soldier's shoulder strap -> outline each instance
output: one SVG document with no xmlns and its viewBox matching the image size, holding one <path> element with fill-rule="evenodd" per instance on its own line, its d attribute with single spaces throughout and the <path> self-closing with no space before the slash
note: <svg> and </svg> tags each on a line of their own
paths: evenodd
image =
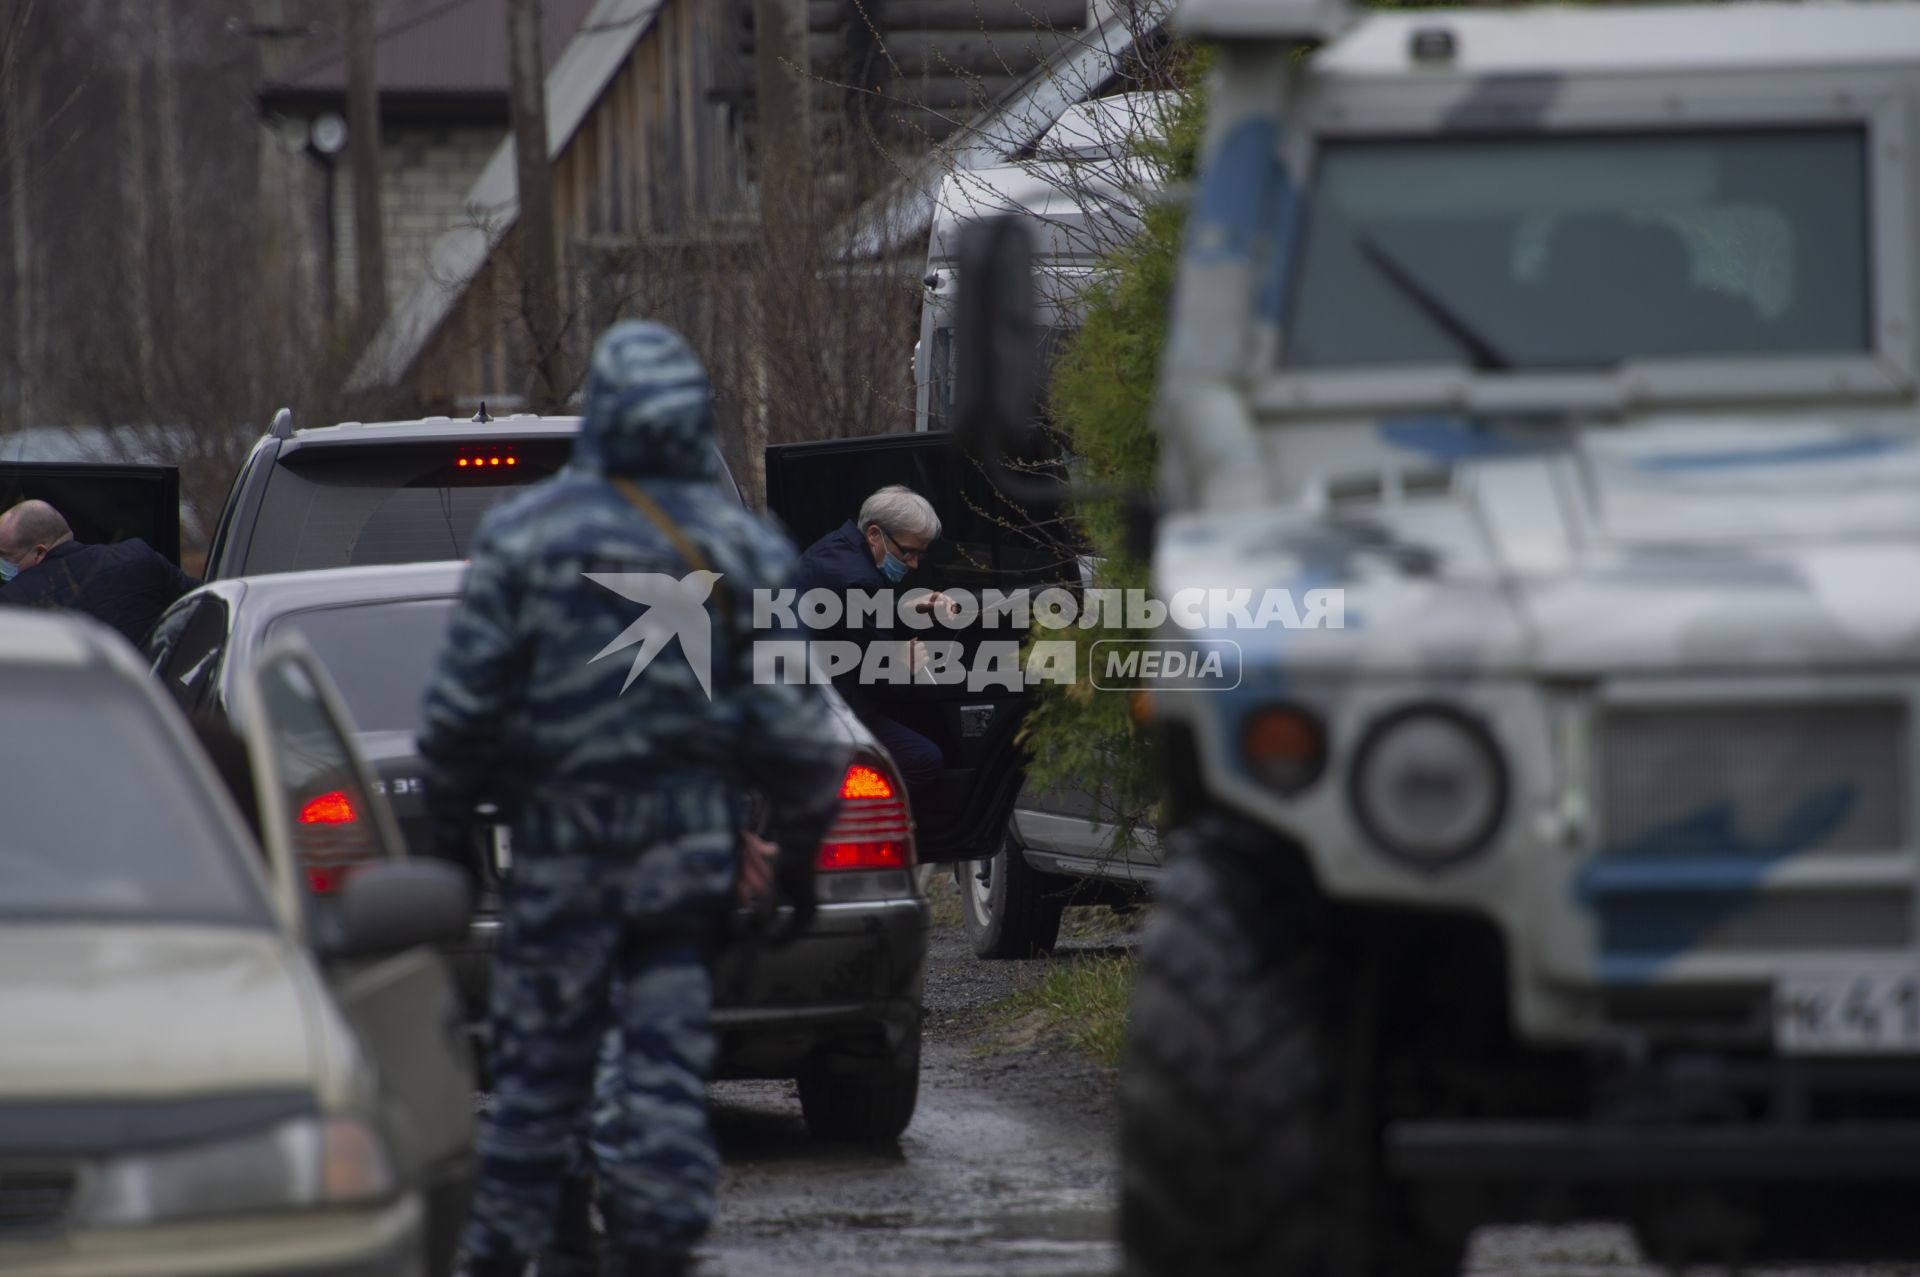
<svg viewBox="0 0 1920 1277">
<path fill-rule="evenodd" d="M 609 476 L 613 486 L 671 542 L 691 569 L 698 571 L 713 571 L 709 560 L 679 524 L 630 477 L 623 475 Z M 720 587 L 712 596 L 729 633 L 732 633 L 732 612 L 730 591 Z"/>
</svg>

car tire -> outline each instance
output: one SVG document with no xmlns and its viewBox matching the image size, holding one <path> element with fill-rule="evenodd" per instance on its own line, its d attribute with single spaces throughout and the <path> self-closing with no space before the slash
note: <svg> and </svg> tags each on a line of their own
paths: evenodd
<svg viewBox="0 0 1920 1277">
<path fill-rule="evenodd" d="M 1047 955 L 1055 947 L 1070 886 L 1068 879 L 1032 869 L 1009 828 L 1000 851 L 990 858 L 957 862 L 954 870 L 967 930 L 976 955 L 984 959 L 1027 959 Z"/>
<path fill-rule="evenodd" d="M 876 1061 L 862 1055 L 837 1052 L 820 1055 L 797 1079 L 803 1118 L 810 1134 L 819 1139 L 855 1143 L 889 1144 L 909 1127 L 917 1106 L 921 1050 L 921 1030 L 917 1024 L 905 1040 Z"/>
<path fill-rule="evenodd" d="M 1311 934 L 1256 876 L 1194 849 L 1173 858 L 1140 946 L 1121 1083 L 1121 1238 L 1128 1277 L 1295 1272 L 1363 1277 L 1433 1277 L 1460 1272 L 1468 1230 L 1433 1231 L 1413 1212 L 1409 1198 L 1377 1174 L 1378 1146 L 1364 1112 L 1355 1118 L 1353 1057 L 1342 1050 L 1345 1031 L 1331 1022 L 1341 993 Z"/>
</svg>

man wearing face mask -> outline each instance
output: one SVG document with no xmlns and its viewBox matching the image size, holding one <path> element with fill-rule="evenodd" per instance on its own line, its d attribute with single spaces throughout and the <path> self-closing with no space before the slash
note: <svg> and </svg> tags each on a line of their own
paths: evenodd
<svg viewBox="0 0 1920 1277">
<path fill-rule="evenodd" d="M 904 485 L 891 485 L 877 490 L 863 503 L 856 518 L 816 541 L 802 556 L 794 583 L 799 594 L 820 588 L 845 597 L 850 592 L 897 591 L 941 532 L 941 523 L 928 500 Z M 937 778 L 945 765 L 943 752 L 935 738 L 933 725 L 904 694 L 906 688 L 890 684 L 865 685 L 857 668 L 835 676 L 834 683 L 852 709 L 889 750 L 911 792 Z M 863 615 L 857 625 L 845 620 L 832 630 L 810 634 L 814 640 L 849 640 L 859 643 L 898 642 L 912 638 L 916 632 L 900 624 L 894 611 L 874 621 Z M 920 598 L 917 607 L 923 611 L 954 606 L 937 592 Z"/>
<path fill-rule="evenodd" d="M 82 612 L 113 627 L 139 646 L 163 611 L 199 583 L 138 538 L 107 545 L 78 543 L 64 517 L 45 501 L 27 500 L 0 514 L 0 604 Z"/>
</svg>

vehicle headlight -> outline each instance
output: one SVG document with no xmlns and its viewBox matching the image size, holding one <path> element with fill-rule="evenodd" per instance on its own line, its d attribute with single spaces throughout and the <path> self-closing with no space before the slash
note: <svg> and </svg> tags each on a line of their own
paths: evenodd
<svg viewBox="0 0 1920 1277">
<path fill-rule="evenodd" d="M 1498 829 L 1507 804 L 1507 773 L 1494 738 L 1479 722 L 1451 706 L 1428 704 L 1403 708 L 1373 723 L 1363 738 L 1351 769 L 1350 790 L 1355 816 L 1368 836 L 1386 853 L 1421 868 L 1439 868 L 1471 856 L 1488 846 Z"/>
<path fill-rule="evenodd" d="M 299 1119 L 239 1138 L 185 1148 L 114 1157 L 91 1168 L 76 1216 L 80 1223 L 97 1226 L 138 1225 L 189 1218 L 363 1203 L 392 1196 L 397 1182 L 382 1139 L 367 1123 L 351 1118 Z"/>
</svg>

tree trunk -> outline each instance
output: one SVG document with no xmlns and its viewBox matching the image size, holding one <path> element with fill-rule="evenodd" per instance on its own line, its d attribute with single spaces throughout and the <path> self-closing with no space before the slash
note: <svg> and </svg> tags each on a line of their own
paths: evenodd
<svg viewBox="0 0 1920 1277">
<path fill-rule="evenodd" d="M 507 0 L 511 109 L 518 199 L 517 238 L 521 291 L 521 315 L 526 325 L 537 409 L 561 407 L 569 390 L 560 343 L 558 257 L 552 187 L 541 33 L 541 0 Z"/>
<path fill-rule="evenodd" d="M 8 380 L 12 388 L 12 425 L 18 429 L 33 425 L 36 412 L 37 349 L 35 304 L 37 287 L 29 145 L 39 115 L 38 79 L 33 62 L 20 56 L 18 42 L 25 39 L 25 14 L 16 21 L 10 17 L 3 33 L 7 45 L 0 53 L 0 93 L 9 105 L 0 128 L 0 146 L 5 147 L 7 164 L 5 196 L 8 203 L 12 282 L 13 366 Z"/>
<path fill-rule="evenodd" d="M 144 92 L 145 57 L 139 42 L 126 34 L 142 28 L 146 0 L 127 0 L 118 51 L 122 59 L 123 117 L 126 124 L 120 158 L 122 194 L 126 216 L 124 244 L 127 313 L 134 349 L 134 367 L 139 381 L 138 399 L 149 406 L 155 389 L 155 350 L 150 273 L 152 241 L 147 165 L 149 144 L 147 126 L 152 107 Z"/>
<path fill-rule="evenodd" d="M 387 310 L 382 194 L 379 92 L 376 78 L 373 0 L 347 0 L 347 31 L 349 90 L 348 141 L 353 175 L 357 319 L 363 341 L 373 338 Z"/>
</svg>

